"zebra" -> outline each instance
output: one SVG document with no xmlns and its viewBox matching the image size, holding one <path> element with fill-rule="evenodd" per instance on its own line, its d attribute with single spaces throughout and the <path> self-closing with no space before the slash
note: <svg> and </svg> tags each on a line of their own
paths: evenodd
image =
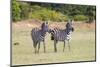
<svg viewBox="0 0 100 67">
<path fill-rule="evenodd" d="M 74 27 L 72 25 L 72 21 L 70 19 L 66 25 L 66 28 L 62 30 L 62 29 L 55 28 L 52 30 L 50 30 L 51 36 L 51 40 L 54 40 L 54 51 L 57 52 L 56 43 L 57 45 L 58 41 L 60 41 L 64 42 L 63 51 L 64 52 L 66 41 L 68 41 L 68 46 L 70 51 L 69 39 L 70 41 L 71 36 L 70 36 L 73 31 L 74 31 Z"/>
<path fill-rule="evenodd" d="M 46 50 L 45 45 L 45 40 L 46 32 L 48 32 L 49 28 L 48 27 L 48 23 L 46 22 L 47 23 L 42 23 L 41 28 L 42 29 L 37 28 L 33 28 L 31 31 L 31 35 L 33 43 L 34 51 L 35 49 L 35 54 L 38 53 L 39 53 L 40 46 L 40 42 L 43 42 L 44 48 L 44 53 L 46 52 L 45 48 Z M 37 49 L 37 43 L 38 45 L 38 52 Z"/>
</svg>

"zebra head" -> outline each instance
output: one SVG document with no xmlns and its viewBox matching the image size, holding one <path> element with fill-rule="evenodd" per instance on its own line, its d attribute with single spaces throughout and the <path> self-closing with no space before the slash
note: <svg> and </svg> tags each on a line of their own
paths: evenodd
<svg viewBox="0 0 100 67">
<path fill-rule="evenodd" d="M 68 23 L 66 25 L 67 34 L 69 34 L 74 31 L 74 26 L 73 28 L 72 20 L 68 20 Z"/>
<path fill-rule="evenodd" d="M 48 32 L 49 30 L 48 22 L 44 22 L 44 24 L 43 22 L 41 28 L 43 32 Z"/>
</svg>

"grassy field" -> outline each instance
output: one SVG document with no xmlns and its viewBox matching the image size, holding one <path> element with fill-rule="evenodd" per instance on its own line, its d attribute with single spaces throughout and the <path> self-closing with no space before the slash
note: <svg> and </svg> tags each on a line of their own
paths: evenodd
<svg viewBox="0 0 100 67">
<path fill-rule="evenodd" d="M 12 65 L 20 65 L 35 64 L 53 63 L 65 62 L 69 62 L 84 61 L 94 61 L 95 59 L 95 29 L 90 27 L 85 28 L 84 24 L 83 27 L 79 25 L 77 25 L 75 26 L 75 30 L 72 35 L 72 39 L 70 43 L 71 49 L 71 51 L 69 51 L 67 46 L 66 45 L 65 52 L 63 52 L 63 44 L 64 43 L 60 42 L 57 44 L 58 52 L 56 53 L 54 53 L 53 41 L 50 40 L 50 34 L 47 34 L 46 39 L 46 53 L 43 52 L 43 45 L 41 42 L 40 53 L 35 55 L 34 53 L 34 49 L 32 44 L 31 35 L 30 37 L 30 32 L 32 28 L 33 27 L 28 27 L 24 25 L 20 26 L 21 25 L 17 23 L 13 23 L 12 30 Z M 20 44 L 18 45 L 14 45 L 14 43 L 15 43 L 17 42 Z"/>
</svg>

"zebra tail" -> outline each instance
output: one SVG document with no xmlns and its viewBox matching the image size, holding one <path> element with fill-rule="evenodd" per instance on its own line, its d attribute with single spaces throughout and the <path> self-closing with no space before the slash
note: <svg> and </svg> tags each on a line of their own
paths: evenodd
<svg viewBox="0 0 100 67">
<path fill-rule="evenodd" d="M 54 40 L 54 30 L 52 30 L 51 33 L 51 40 Z"/>
<path fill-rule="evenodd" d="M 51 36 L 51 40 L 54 40 L 54 36 L 52 34 Z"/>
</svg>

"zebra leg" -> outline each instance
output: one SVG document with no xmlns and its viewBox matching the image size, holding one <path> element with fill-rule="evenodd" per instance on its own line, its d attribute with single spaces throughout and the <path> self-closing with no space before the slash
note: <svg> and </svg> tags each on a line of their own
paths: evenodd
<svg viewBox="0 0 100 67">
<path fill-rule="evenodd" d="M 37 43 L 34 42 L 34 45 L 33 43 L 35 54 L 37 53 L 36 46 L 37 48 Z"/>
<path fill-rule="evenodd" d="M 57 42 L 58 41 L 54 40 L 54 52 L 57 52 L 57 47 L 56 46 Z"/>
<path fill-rule="evenodd" d="M 44 54 L 46 52 L 45 43 L 45 41 L 43 41 L 44 49 Z"/>
<path fill-rule="evenodd" d="M 35 49 L 35 55 L 37 53 L 36 50 L 36 46 Z"/>
<path fill-rule="evenodd" d="M 39 41 L 38 48 L 38 54 L 39 52 L 40 47 L 40 43 Z"/>
<path fill-rule="evenodd" d="M 34 46 L 34 50 L 35 52 L 34 53 L 36 54 L 36 46 Z M 35 45 L 35 44 L 34 43 L 34 45 Z"/>
<path fill-rule="evenodd" d="M 66 41 L 64 41 L 63 51 L 64 53 Z"/>
<path fill-rule="evenodd" d="M 68 48 L 70 52 L 70 44 L 68 39 Z"/>
<path fill-rule="evenodd" d="M 34 52 L 36 55 L 36 43 L 33 41 Z"/>
</svg>

